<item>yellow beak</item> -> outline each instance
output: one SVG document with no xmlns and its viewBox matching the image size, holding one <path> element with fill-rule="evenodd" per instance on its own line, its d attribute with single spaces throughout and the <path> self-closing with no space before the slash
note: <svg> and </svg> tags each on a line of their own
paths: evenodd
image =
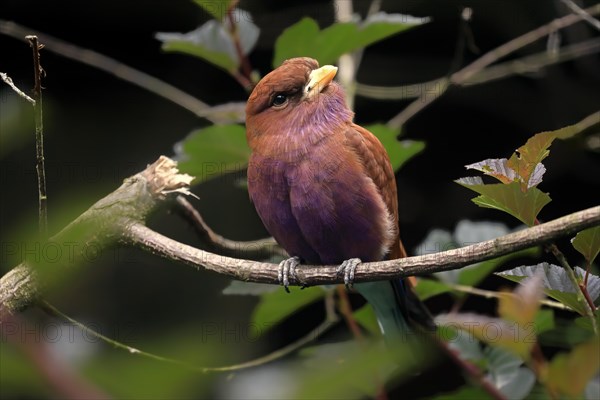
<svg viewBox="0 0 600 400">
<path fill-rule="evenodd" d="M 314 70 L 310 73 L 309 77 L 309 81 L 305 87 L 304 92 L 304 98 L 312 98 L 318 94 L 328 86 L 334 78 L 337 72 L 338 68 L 334 66 L 330 65 L 326 65 Z"/>
</svg>

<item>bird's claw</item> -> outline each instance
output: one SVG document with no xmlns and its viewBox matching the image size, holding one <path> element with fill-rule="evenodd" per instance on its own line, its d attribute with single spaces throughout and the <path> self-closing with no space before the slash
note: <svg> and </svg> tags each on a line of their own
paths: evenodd
<svg viewBox="0 0 600 400">
<path fill-rule="evenodd" d="M 344 283 L 347 289 L 352 288 L 354 279 L 355 271 L 358 265 L 362 263 L 361 259 L 357 258 L 352 258 L 347 260 L 346 260 L 339 266 L 337 270 L 337 274 L 340 275 L 343 273 L 344 277 Z"/>
<path fill-rule="evenodd" d="M 296 256 L 284 260 L 279 263 L 278 280 L 281 285 L 283 285 L 285 290 L 289 293 L 289 289 L 290 277 L 291 275 L 292 280 L 296 281 L 296 268 L 300 263 L 300 258 Z"/>
</svg>

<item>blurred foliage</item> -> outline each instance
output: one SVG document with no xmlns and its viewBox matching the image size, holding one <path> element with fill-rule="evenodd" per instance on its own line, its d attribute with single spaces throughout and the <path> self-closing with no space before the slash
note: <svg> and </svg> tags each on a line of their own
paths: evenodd
<svg viewBox="0 0 600 400">
<path fill-rule="evenodd" d="M 195 177 L 194 183 L 198 183 L 221 176 L 228 173 L 233 173 L 245 169 L 250 155 L 250 150 L 246 142 L 246 136 L 244 127 L 237 125 L 213 125 L 190 133 L 187 138 L 176 146 L 179 170 Z"/>
<path fill-rule="evenodd" d="M 264 293 L 260 296 L 260 300 L 253 312 L 251 319 L 252 322 L 262 329 L 262 331 L 267 331 L 307 305 L 321 299 L 325 296 L 325 290 L 319 287 L 312 287 L 298 291 L 294 291 L 294 295 L 289 295 L 286 291 L 280 290 Z"/>
<path fill-rule="evenodd" d="M 519 283 L 513 291 L 487 291 L 499 301 L 497 317 L 464 311 L 438 316 L 436 337 L 458 352 L 460 358 L 476 364 L 496 388 L 509 399 L 577 397 L 592 399 L 599 385 L 593 380 L 600 368 L 598 337 L 600 311 L 589 317 L 587 306 L 579 292 L 581 286 L 594 302 L 600 295 L 600 278 L 590 272 L 600 248 L 600 227 L 578 233 L 571 244 L 586 260 L 588 269 L 575 268 L 576 283 L 562 267 L 543 262 L 493 274 L 518 259 L 540 257 L 540 248 L 532 248 L 420 280 L 414 291 L 423 300 L 445 297 L 456 311 L 476 292 L 466 291 L 498 276 Z M 385 347 L 372 306 L 365 304 L 351 314 L 367 338 L 314 340 L 314 344 L 273 363 L 246 369 L 243 364 L 228 365 L 233 372 L 224 376 L 200 372 L 203 367 L 220 367 L 250 356 L 238 353 L 218 332 L 223 326 L 185 326 L 171 330 L 166 322 L 158 336 L 145 333 L 132 346 L 182 361 L 180 366 L 139 357 L 139 353 L 112 349 L 96 339 L 43 344 L 60 353 L 66 345 L 88 355 L 74 363 L 83 376 L 115 398 L 185 398 L 212 397 L 220 385 L 245 389 L 252 385 L 263 393 L 277 393 L 277 398 L 371 398 L 427 370 L 437 359 L 432 344 L 416 339 Z M 504 211 L 530 227 L 535 224 L 542 209 L 552 200 L 538 188 L 547 169 L 542 163 L 555 139 L 568 139 L 579 132 L 574 126 L 558 130 L 534 135 L 509 158 L 490 159 L 466 166 L 496 179 L 501 183 L 485 183 L 481 177 L 460 179 L 456 182 L 480 194 L 473 201 L 479 206 Z M 255 48 L 260 32 L 248 12 L 235 8 L 237 1 L 193 1 L 213 18 L 189 33 L 157 33 L 164 51 L 190 55 L 228 72 L 234 80 L 256 83 L 258 71 L 244 71 L 245 59 Z M 398 14 L 377 13 L 366 18 L 320 28 L 315 20 L 307 17 L 286 28 L 274 43 L 273 67 L 294 56 L 314 57 L 322 64 L 335 63 L 341 55 L 364 50 L 368 46 L 429 21 Z M 245 169 L 250 154 L 243 125 L 213 125 L 193 131 L 175 147 L 181 170 L 195 176 L 198 183 Z M 268 340 L 273 327 L 293 319 L 301 309 L 322 301 L 329 289 L 309 288 L 288 294 L 273 287 L 238 283 L 227 288 L 223 294 L 252 296 L 256 303 L 250 322 L 259 328 L 255 340 Z M 3 339 L 0 363 L 3 367 L 0 380 L 4 395 L 26 393 L 33 397 L 54 397 L 54 392 L 44 381 L 33 364 L 26 359 L 27 344 L 8 346 Z M 498 223 L 461 221 L 454 232 L 435 229 L 417 250 L 420 254 L 433 253 L 495 238 L 509 232 L 507 227 Z M 381 123 L 366 127 L 381 140 L 396 171 L 425 149 L 425 142 L 399 139 L 400 132 Z M 435 399 L 483 398 L 489 395 L 473 381 L 467 380 L 451 393 L 436 393 Z M 560 314 L 540 303 L 545 294 L 568 308 Z M 280 379 L 273 380 L 271 375 L 245 380 L 244 376 L 269 370 L 274 365 Z M 539 345 L 565 349 L 552 357 L 539 352 Z M 42 263 L 45 277 L 51 283 L 52 266 Z M 10 118 L 21 120 L 20 109 Z M 37 250 L 28 253 L 30 258 L 40 256 Z M 114 339 L 129 342 L 117 333 Z"/>
</svg>

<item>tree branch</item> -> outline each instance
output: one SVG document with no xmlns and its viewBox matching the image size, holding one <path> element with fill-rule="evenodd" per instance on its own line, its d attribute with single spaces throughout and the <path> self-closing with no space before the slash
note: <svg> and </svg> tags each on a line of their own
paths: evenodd
<svg viewBox="0 0 600 400">
<path fill-rule="evenodd" d="M 35 100 L 30 97 L 18 88 L 14 83 L 10 77 L 6 73 L 0 72 L 0 79 L 12 88 L 13 91 L 21 97 L 26 100 L 33 105 L 35 105 Z"/>
<path fill-rule="evenodd" d="M 166 237 L 146 227 L 143 220 L 166 198 L 167 193 L 186 191 L 192 177 L 178 174 L 176 163 L 164 156 L 145 170 L 127 179 L 120 188 L 99 201 L 52 238 L 51 242 L 62 249 L 62 254 L 72 255 L 68 260 L 60 260 L 63 267 L 86 262 L 85 252 L 72 250 L 74 243 L 84 246 L 95 246 L 95 250 L 100 251 L 117 243 L 135 246 L 165 258 L 199 268 L 207 269 L 239 280 L 274 284 L 278 284 L 278 265 L 228 257 L 197 249 Z M 512 252 L 550 242 L 555 239 L 600 224 L 600 205 L 567 216 L 492 240 L 461 248 L 433 254 L 379 262 L 363 263 L 358 268 L 355 277 L 356 282 L 383 280 L 457 269 L 463 266 L 498 257 Z M 40 264 L 27 260 L 0 278 L 0 324 L 8 314 L 22 310 L 37 300 L 46 277 L 61 275 L 55 265 L 40 265 L 48 268 L 34 268 Z M 304 265 L 296 271 L 298 278 L 293 284 L 302 286 L 341 283 L 344 278 L 337 275 L 337 265 L 322 266 Z"/>
<path fill-rule="evenodd" d="M 460 248 L 437 253 L 386 261 L 363 263 L 356 269 L 355 282 L 361 282 L 391 279 L 457 269 L 461 267 L 501 256 L 510 253 L 550 242 L 556 239 L 596 225 L 600 225 L 600 205 L 568 215 L 549 222 L 516 232 L 491 240 Z M 278 265 L 274 264 L 227 257 L 200 250 L 168 238 L 139 223 L 128 224 L 124 233 L 124 242 L 172 260 L 225 275 L 243 281 L 278 284 Z M 296 270 L 297 279 L 292 285 L 303 286 L 342 283 L 344 278 L 337 275 L 337 265 L 303 265 Z"/>
<path fill-rule="evenodd" d="M 561 0 L 563 4 L 564 4 L 574 13 L 581 16 L 585 21 L 596 29 L 600 31 L 600 21 L 594 18 L 585 10 L 580 7 L 571 0 Z"/>
<path fill-rule="evenodd" d="M 488 52 L 462 69 L 452 74 L 449 79 L 439 81 L 440 87 L 439 95 L 435 96 L 425 93 L 415 100 L 392 119 L 388 121 L 387 125 L 393 128 L 399 128 L 415 115 L 441 96 L 451 85 L 460 85 L 491 64 L 519 49 L 544 37 L 551 33 L 569 26 L 583 19 L 582 14 L 570 14 L 554 20 L 507 42 L 500 46 Z M 584 10 L 587 15 L 596 15 L 600 13 L 600 4 L 597 4 Z"/>
<path fill-rule="evenodd" d="M 558 53 L 550 55 L 547 51 L 540 52 L 517 59 L 497 64 L 483 69 L 459 85 L 462 86 L 472 86 L 486 83 L 516 75 L 521 75 L 535 73 L 546 67 L 571 60 L 591 54 L 599 52 L 600 48 L 600 40 L 595 38 L 559 48 Z M 426 95 L 430 97 L 440 96 L 443 92 L 448 79 L 444 77 L 428 81 L 399 86 L 384 86 L 372 85 L 356 82 L 356 95 L 381 100 L 398 100 L 415 98 Z"/>
<path fill-rule="evenodd" d="M 89 252 L 99 252 L 117 243 L 127 229 L 127 225 L 144 221 L 151 212 L 166 199 L 167 194 L 173 192 L 185 192 L 193 177 L 178 173 L 175 162 L 166 157 L 160 157 L 157 161 L 141 172 L 125 180 L 119 188 L 94 204 L 86 211 L 46 242 L 32 247 L 39 250 L 0 278 L 0 324 L 6 320 L 7 315 L 22 310 L 36 301 L 45 285 L 60 276 L 61 270 L 57 266 L 66 268 L 89 262 Z M 50 244 L 62 258 L 47 260 L 43 251 Z"/>
<path fill-rule="evenodd" d="M 46 49 L 69 59 L 91 66 L 144 89 L 174 103 L 200 117 L 205 118 L 214 123 L 232 123 L 243 122 L 245 102 L 234 102 L 215 106 L 211 106 L 170 84 L 139 70 L 133 68 L 107 56 L 92 50 L 80 47 L 65 41 L 10 21 L 0 19 L 0 33 L 21 40 L 32 32 L 44 43 Z"/>
</svg>

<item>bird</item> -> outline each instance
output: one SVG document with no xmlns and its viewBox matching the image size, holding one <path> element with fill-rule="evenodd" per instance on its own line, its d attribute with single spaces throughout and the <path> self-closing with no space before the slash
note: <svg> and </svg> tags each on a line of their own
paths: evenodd
<svg viewBox="0 0 600 400">
<path fill-rule="evenodd" d="M 339 265 L 338 273 L 343 274 L 347 287 L 353 286 L 373 307 L 384 337 L 408 333 L 410 320 L 416 314 L 418 320 L 428 321 L 430 317 L 422 315 L 423 309 L 407 281 L 401 280 L 361 283 L 353 285 L 354 273 L 361 263 L 406 257 L 406 251 L 400 239 L 398 217 L 398 196 L 395 175 L 386 150 L 376 136 L 353 121 L 355 113 L 347 107 L 343 88 L 334 79 L 338 69 L 331 65 L 320 66 L 316 60 L 305 56 L 287 60 L 260 80 L 251 92 L 246 105 L 246 138 L 251 151 L 247 169 L 248 191 L 257 213 L 267 230 L 291 257 L 279 264 L 279 281 L 287 290 L 296 270 L 303 262 L 313 265 Z"/>
</svg>

